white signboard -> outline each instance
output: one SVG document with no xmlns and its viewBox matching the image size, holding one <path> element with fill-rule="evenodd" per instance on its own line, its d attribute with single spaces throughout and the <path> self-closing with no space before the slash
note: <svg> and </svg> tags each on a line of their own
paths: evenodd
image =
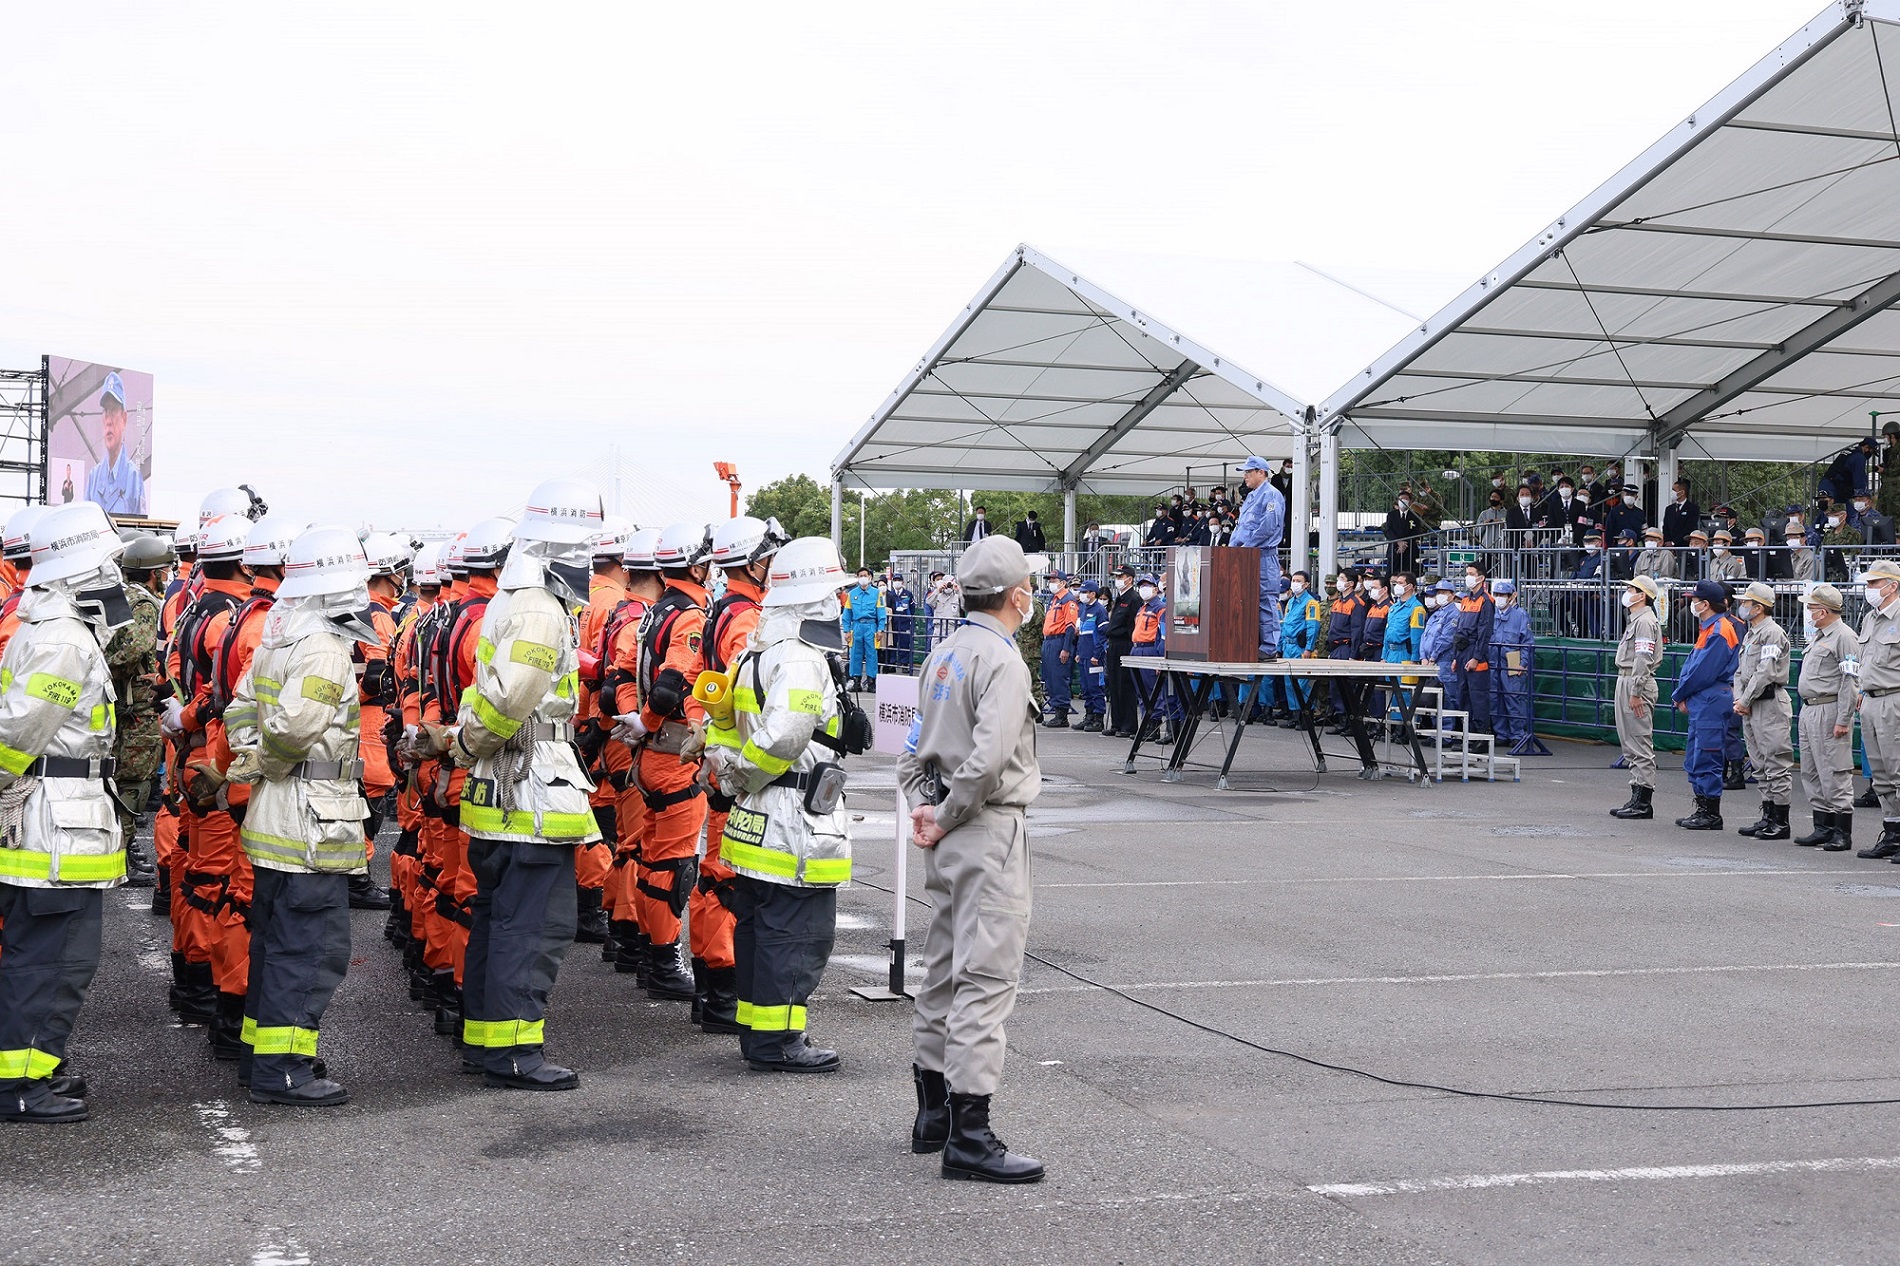
<svg viewBox="0 0 1900 1266">
<path fill-rule="evenodd" d="M 874 751 L 896 755 L 903 753 L 917 708 L 918 700 L 918 677 L 886 673 L 876 677 L 875 730 Z"/>
</svg>

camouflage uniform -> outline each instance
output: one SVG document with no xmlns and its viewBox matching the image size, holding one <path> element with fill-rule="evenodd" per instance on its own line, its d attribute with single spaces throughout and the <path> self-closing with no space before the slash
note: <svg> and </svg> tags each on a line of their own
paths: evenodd
<svg viewBox="0 0 1900 1266">
<path fill-rule="evenodd" d="M 127 583 L 126 589 L 133 613 L 132 622 L 116 630 L 105 648 L 115 694 L 117 724 L 115 737 L 116 781 L 121 800 L 120 817 L 125 840 L 131 841 L 136 823 L 152 790 L 162 750 L 158 688 L 149 678 L 159 675 L 157 652 L 161 606 L 159 599 L 141 584 Z"/>
<path fill-rule="evenodd" d="M 1851 525 L 1844 524 L 1826 532 L 1822 538 L 1824 566 L 1824 578 L 1831 582 L 1847 582 L 1850 570 L 1845 549 L 1861 546 L 1864 542 L 1861 532 Z"/>
<path fill-rule="evenodd" d="M 1900 443 L 1883 447 L 1879 464 L 1880 479 L 1875 508 L 1883 515 L 1890 517 L 1900 516 Z"/>
</svg>

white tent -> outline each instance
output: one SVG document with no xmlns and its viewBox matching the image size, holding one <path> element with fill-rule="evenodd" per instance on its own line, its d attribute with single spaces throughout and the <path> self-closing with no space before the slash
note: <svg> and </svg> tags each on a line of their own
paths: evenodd
<svg viewBox="0 0 1900 1266">
<path fill-rule="evenodd" d="M 1290 456 L 1304 464 L 1307 405 L 1411 327 L 1452 285 L 1426 277 L 1427 302 L 1381 299 L 1368 289 L 1307 265 L 1064 250 L 1060 259 L 1026 244 L 1017 249 L 834 461 L 834 488 L 950 487 L 1064 492 L 1127 493 L 1142 494 L 1181 481 L 1225 482 L 1247 455 Z M 1419 280 L 1398 275 L 1374 279 L 1399 294 L 1420 292 Z"/>
</svg>

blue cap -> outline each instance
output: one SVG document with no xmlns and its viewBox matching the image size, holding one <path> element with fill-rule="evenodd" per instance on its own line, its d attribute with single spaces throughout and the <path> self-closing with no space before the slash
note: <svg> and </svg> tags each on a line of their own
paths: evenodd
<svg viewBox="0 0 1900 1266">
<path fill-rule="evenodd" d="M 1638 539 L 1638 534 L 1634 529 L 1626 528 L 1619 532 L 1617 538 L 1619 541 L 1624 540 L 1634 541 Z"/>
<path fill-rule="evenodd" d="M 1450 579 L 1440 579 L 1434 587 L 1437 592 L 1456 592 L 1456 587 Z"/>
<path fill-rule="evenodd" d="M 1692 592 L 1694 598 L 1713 603 L 1727 603 L 1729 599 L 1728 590 L 1717 580 L 1703 580 L 1696 583 Z"/>
<path fill-rule="evenodd" d="M 1072 578 L 1067 573 L 1059 570 L 1056 570 L 1049 573 L 1049 579 L 1052 581 L 1057 580 L 1068 581 Z"/>
<path fill-rule="evenodd" d="M 108 373 L 104 382 L 101 399 L 102 405 L 107 398 L 113 399 L 123 409 L 126 402 L 126 392 L 120 374 L 115 371 Z"/>
<path fill-rule="evenodd" d="M 1279 583 L 1279 593 L 1286 594 L 1290 593 L 1291 586 L 1291 582 L 1289 577 L 1283 574 Z"/>
<path fill-rule="evenodd" d="M 1080 586 L 1081 593 L 1100 593 L 1100 584 L 1096 581 L 1092 579 L 1087 579 L 1082 582 Z"/>
<path fill-rule="evenodd" d="M 1514 594 L 1517 588 L 1513 580 L 1500 578 L 1492 584 L 1492 590 L 1494 594 Z"/>
<path fill-rule="evenodd" d="M 1262 457 L 1256 455 L 1248 457 L 1241 467 L 1241 471 L 1259 471 L 1266 472 L 1271 470 L 1269 463 Z"/>
<path fill-rule="evenodd" d="M 1155 576 L 1143 574 L 1137 578 L 1137 585 L 1145 584 L 1158 586 Z"/>
</svg>

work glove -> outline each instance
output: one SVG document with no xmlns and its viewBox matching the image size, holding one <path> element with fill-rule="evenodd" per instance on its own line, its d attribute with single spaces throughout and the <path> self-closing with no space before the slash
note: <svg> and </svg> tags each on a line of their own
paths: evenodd
<svg viewBox="0 0 1900 1266">
<path fill-rule="evenodd" d="M 705 760 L 702 770 L 702 778 L 709 787 L 715 782 L 726 795 L 736 798 L 747 791 L 747 763 L 736 748 L 722 746 L 714 746 L 707 749 Z"/>
<path fill-rule="evenodd" d="M 246 748 L 236 752 L 224 773 L 223 778 L 226 783 L 235 783 L 253 784 L 262 781 L 264 776 L 258 754 L 254 750 Z"/>
<path fill-rule="evenodd" d="M 184 777 L 184 789 L 188 800 L 192 807 L 202 812 L 218 806 L 218 794 L 225 782 L 225 776 L 210 765 L 197 762 L 186 762 Z"/>
<path fill-rule="evenodd" d="M 687 736 L 683 742 L 679 758 L 681 764 L 689 764 L 699 759 L 707 749 L 706 738 L 706 724 L 703 720 L 689 723 Z"/>
<path fill-rule="evenodd" d="M 612 739 L 631 745 L 647 734 L 647 728 L 638 712 L 615 715 L 617 724 L 610 735 Z"/>
<path fill-rule="evenodd" d="M 453 728 L 430 723 L 423 723 L 417 727 L 417 734 L 412 744 L 419 757 L 428 758 L 448 755 L 455 732 Z"/>
<path fill-rule="evenodd" d="M 160 723 L 162 732 L 169 737 L 176 739 L 184 733 L 182 718 L 183 707 L 175 697 L 166 701 Z"/>
</svg>

